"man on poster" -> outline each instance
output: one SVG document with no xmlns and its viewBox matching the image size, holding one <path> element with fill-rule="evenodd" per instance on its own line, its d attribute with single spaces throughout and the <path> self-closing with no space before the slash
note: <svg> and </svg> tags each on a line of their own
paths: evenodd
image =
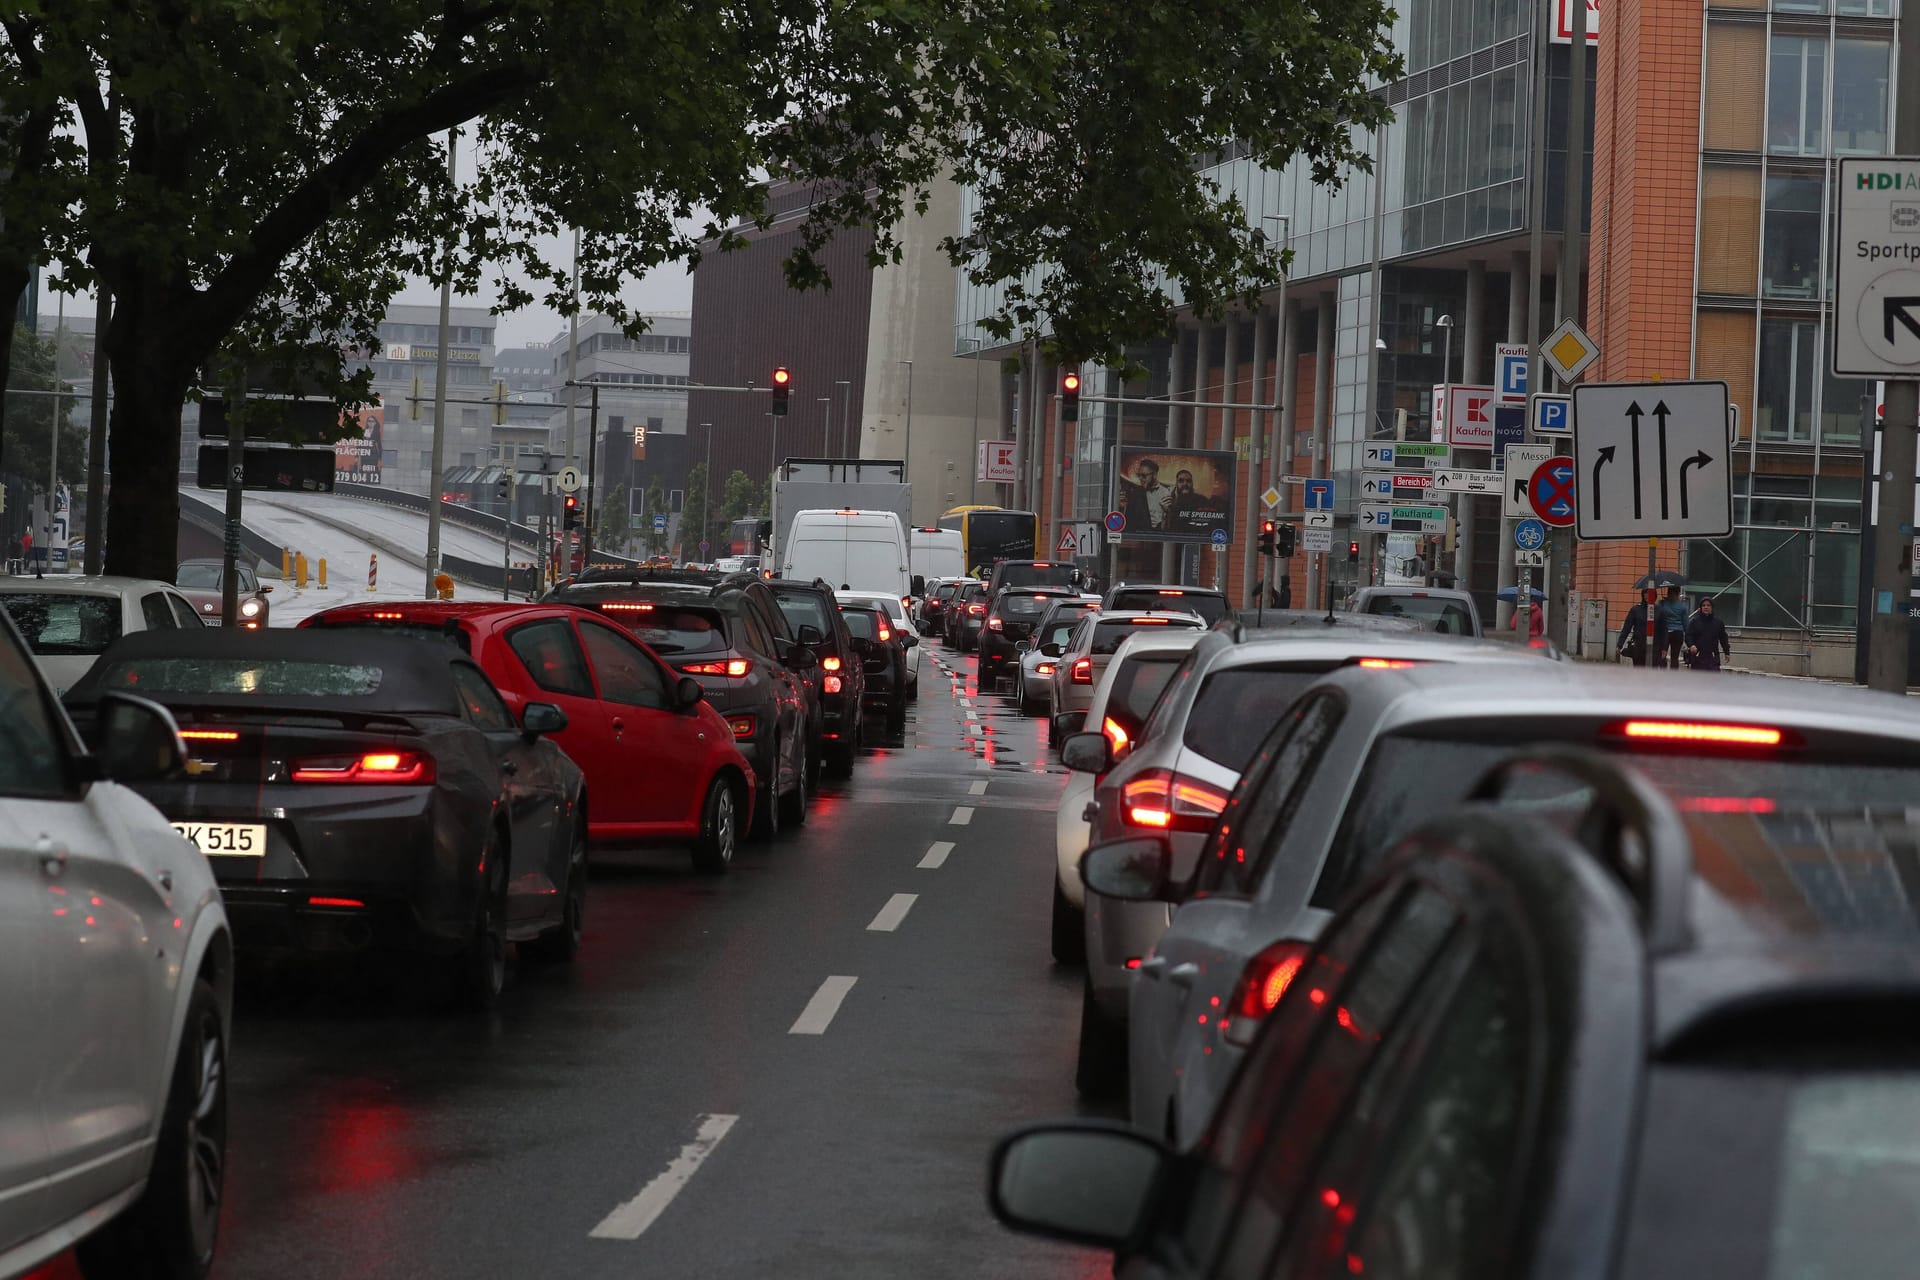
<svg viewBox="0 0 1920 1280">
<path fill-rule="evenodd" d="M 1131 476 L 1122 478 L 1122 500 L 1121 507 L 1129 529 L 1164 533 L 1168 531 L 1175 501 L 1175 491 L 1159 483 L 1159 463 L 1144 457 L 1137 460 Z"/>
</svg>

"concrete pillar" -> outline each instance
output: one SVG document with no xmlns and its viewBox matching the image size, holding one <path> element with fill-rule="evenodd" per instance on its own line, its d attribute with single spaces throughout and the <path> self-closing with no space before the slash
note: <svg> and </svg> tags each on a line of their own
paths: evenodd
<svg viewBox="0 0 1920 1280">
<path fill-rule="evenodd" d="M 1488 348 L 1484 326 L 1486 269 L 1485 260 L 1470 260 L 1467 269 L 1463 323 L 1458 331 L 1462 334 L 1462 381 L 1471 384 L 1482 382 L 1486 376 Z M 1458 587 L 1470 590 L 1474 548 L 1474 527 L 1476 514 L 1485 499 L 1460 494 L 1456 499 L 1456 539 L 1453 569 Z M 1476 467 L 1488 456 L 1481 451 L 1474 451 Z"/>
<path fill-rule="evenodd" d="M 1509 301 L 1506 337 L 1507 343 L 1522 343 L 1526 341 L 1527 281 L 1530 268 L 1530 256 L 1526 250 L 1517 250 L 1512 253 L 1509 280 Z"/>
<path fill-rule="evenodd" d="M 1313 434 L 1314 456 L 1311 469 L 1301 473 L 1321 477 L 1331 474 L 1330 433 L 1332 410 L 1331 377 L 1337 314 L 1337 294 L 1332 291 L 1322 291 L 1319 296 L 1316 312 L 1316 343 L 1314 375 Z M 1318 558 L 1318 564 L 1309 568 L 1307 594 L 1304 607 L 1317 608 L 1324 606 L 1326 585 L 1331 576 L 1327 554 Z M 1352 494 L 1348 504 L 1352 510 Z"/>
<path fill-rule="evenodd" d="M 1213 379 L 1210 363 L 1216 332 L 1215 328 L 1201 322 L 1196 324 L 1190 399 L 1196 402 L 1220 399 L 1218 385 Z M 1191 412 L 1185 446 L 1190 449 L 1205 449 L 1209 440 L 1209 411 L 1196 403 Z M 1178 551 L 1178 581 L 1185 585 L 1199 585 L 1200 547 L 1190 544 L 1180 544 Z M 1164 477 L 1166 483 L 1173 484 L 1173 476 Z"/>
<path fill-rule="evenodd" d="M 1269 468 L 1270 483 L 1278 484 L 1278 475 L 1297 473 L 1299 465 L 1294 453 L 1298 358 L 1300 345 L 1301 307 L 1298 298 L 1285 298 L 1282 312 L 1278 377 L 1280 390 L 1279 403 L 1281 407 L 1274 424 L 1276 461 Z M 1275 565 L 1272 581 L 1277 585 L 1282 566 Z M 1309 457 L 1307 465 L 1310 474 L 1313 460 Z M 1308 565 L 1312 565 L 1314 557 L 1308 556 Z M 1313 572 L 1309 566 L 1309 581 Z"/>
<path fill-rule="evenodd" d="M 1239 403 L 1238 384 L 1239 335 L 1241 320 L 1237 313 L 1229 312 L 1224 327 L 1222 376 L 1220 382 L 1222 393 L 1218 398 L 1224 403 Z M 1223 408 L 1220 412 L 1220 424 L 1218 450 L 1233 451 L 1238 411 Z M 1211 552 L 1215 590 L 1223 590 L 1226 583 L 1227 549 Z"/>
<path fill-rule="evenodd" d="M 1266 444 L 1272 415 L 1264 409 L 1251 413 L 1249 426 L 1250 448 L 1245 491 L 1241 496 L 1246 517 L 1237 522 L 1242 547 L 1240 599 L 1234 602 L 1237 606 L 1248 604 L 1250 594 L 1256 587 L 1257 557 L 1258 520 L 1263 509 L 1259 497 L 1266 483 L 1264 473 L 1268 467 Z M 1275 398 L 1266 385 L 1268 369 L 1266 355 L 1271 337 L 1271 310 L 1263 304 L 1255 315 L 1252 342 L 1249 400 L 1254 403 L 1271 404 Z"/>
<path fill-rule="evenodd" d="M 1167 393 L 1169 402 L 1166 441 L 1168 448 L 1178 447 L 1181 442 L 1180 427 L 1182 410 L 1179 403 L 1184 391 L 1184 373 L 1182 363 L 1184 330 L 1177 325 L 1173 332 L 1169 355 Z M 1174 581 L 1174 564 L 1175 548 L 1173 543 L 1161 543 L 1160 582 Z"/>
<path fill-rule="evenodd" d="M 1531 263 L 1530 255 L 1525 249 L 1513 252 L 1510 271 L 1507 341 L 1511 343 L 1527 342 L 1528 281 Z M 1511 552 L 1513 521 L 1503 516 L 1499 525 L 1500 533 L 1495 553 L 1497 586 L 1502 589 L 1517 586 L 1517 575 Z M 1509 627 L 1513 612 L 1512 602 L 1498 602 L 1495 611 L 1495 626 L 1502 629 Z"/>
</svg>

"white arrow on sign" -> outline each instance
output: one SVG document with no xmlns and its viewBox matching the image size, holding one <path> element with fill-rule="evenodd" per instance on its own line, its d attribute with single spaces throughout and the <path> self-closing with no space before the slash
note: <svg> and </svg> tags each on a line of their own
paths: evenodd
<svg viewBox="0 0 1920 1280">
<path fill-rule="evenodd" d="M 1361 492 L 1363 496 L 1389 498 L 1393 495 L 1394 477 L 1389 474 L 1364 473 L 1361 484 Z"/>
<path fill-rule="evenodd" d="M 1727 385 L 1719 380 L 1651 383 L 1584 384 L 1574 387 L 1574 455 L 1578 493 L 1578 535 L 1583 539 L 1728 536 L 1732 528 L 1731 472 L 1727 439 Z"/>
<path fill-rule="evenodd" d="M 1334 514 L 1331 510 L 1317 509 L 1305 511 L 1304 516 L 1304 527 L 1309 528 L 1317 528 L 1332 529 L 1334 522 Z"/>
<path fill-rule="evenodd" d="M 555 478 L 555 485 L 563 493 L 571 494 L 579 490 L 582 483 L 582 476 L 578 468 L 573 466 L 568 466 L 559 471 Z"/>
<path fill-rule="evenodd" d="M 1554 455 L 1553 447 L 1545 445 L 1510 445 L 1506 449 L 1507 468 L 1502 477 L 1503 486 L 1503 514 L 1508 517 L 1529 518 L 1535 516 L 1527 491 L 1528 482 L 1536 469 Z"/>
</svg>

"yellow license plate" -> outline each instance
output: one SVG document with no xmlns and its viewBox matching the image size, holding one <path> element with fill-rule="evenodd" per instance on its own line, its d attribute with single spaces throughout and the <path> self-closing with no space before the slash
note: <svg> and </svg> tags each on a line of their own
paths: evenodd
<svg viewBox="0 0 1920 1280">
<path fill-rule="evenodd" d="M 266 826 L 257 824 L 173 822 L 174 829 L 194 844 L 207 856 L 264 857 L 266 849 Z"/>
</svg>

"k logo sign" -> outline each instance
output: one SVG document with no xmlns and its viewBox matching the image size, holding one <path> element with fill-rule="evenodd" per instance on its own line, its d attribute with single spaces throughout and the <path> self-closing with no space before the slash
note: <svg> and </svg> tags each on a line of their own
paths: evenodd
<svg viewBox="0 0 1920 1280">
<path fill-rule="evenodd" d="M 1447 426 L 1445 442 L 1452 445 L 1482 448 L 1491 448 L 1494 442 L 1493 408 L 1497 400 L 1495 388 L 1487 386 L 1454 386 L 1447 388 L 1445 421 Z"/>
<path fill-rule="evenodd" d="M 1467 400 L 1467 422 L 1482 424 L 1491 422 L 1487 409 L 1491 401 L 1491 396 L 1470 396 Z"/>
</svg>

